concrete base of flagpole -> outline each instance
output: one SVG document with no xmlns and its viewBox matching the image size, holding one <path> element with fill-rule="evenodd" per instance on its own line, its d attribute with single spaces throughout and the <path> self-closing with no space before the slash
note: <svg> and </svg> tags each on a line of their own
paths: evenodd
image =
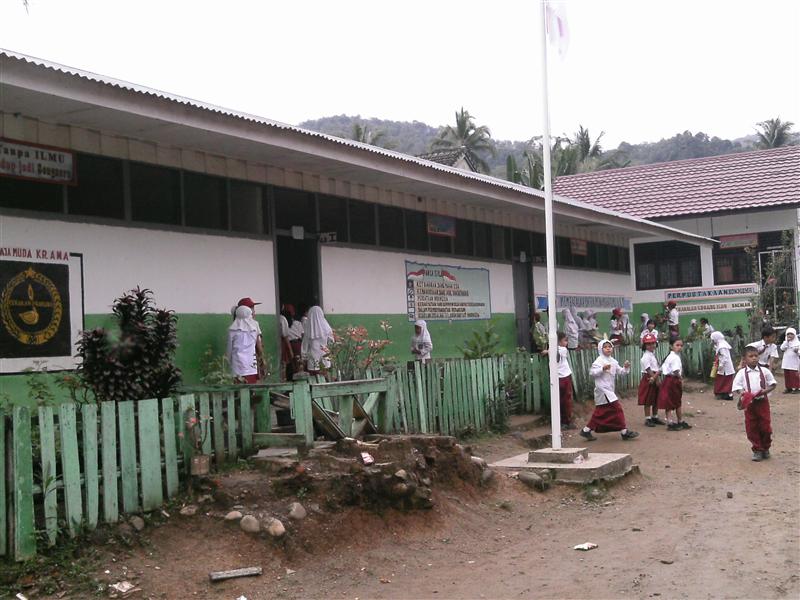
<svg viewBox="0 0 800 600">
<path fill-rule="evenodd" d="M 548 470 L 554 483 L 579 484 L 586 484 L 599 480 L 613 480 L 627 475 L 633 468 L 632 457 L 628 454 L 600 453 L 588 453 L 587 448 L 564 448 L 560 449 L 544 448 L 501 460 L 489 465 L 492 469 L 509 472 Z"/>
</svg>

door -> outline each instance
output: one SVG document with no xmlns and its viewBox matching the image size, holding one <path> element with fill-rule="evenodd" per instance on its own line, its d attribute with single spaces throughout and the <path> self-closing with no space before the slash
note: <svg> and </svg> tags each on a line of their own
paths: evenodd
<svg viewBox="0 0 800 600">
<path fill-rule="evenodd" d="M 321 303 L 320 290 L 319 263 L 319 249 L 317 239 L 294 239 L 290 236 L 280 235 L 276 236 L 277 244 L 278 292 L 280 304 L 291 303 L 297 308 Z"/>
<path fill-rule="evenodd" d="M 533 312 L 533 292 L 532 269 L 531 263 L 526 260 L 522 261 L 515 259 L 512 263 L 513 292 L 517 335 L 517 346 L 524 348 L 528 351 L 532 350 L 531 319 Z"/>
</svg>

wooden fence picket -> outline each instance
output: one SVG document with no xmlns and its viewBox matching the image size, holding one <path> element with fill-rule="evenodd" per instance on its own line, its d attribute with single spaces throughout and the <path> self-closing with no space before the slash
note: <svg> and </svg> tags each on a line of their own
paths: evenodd
<svg viewBox="0 0 800 600">
<path fill-rule="evenodd" d="M 13 548 L 15 561 L 23 561 L 33 557 L 36 551 L 33 493 L 33 467 L 31 437 L 31 418 L 29 408 L 25 406 L 14 406 L 12 414 L 13 423 L 12 452 L 13 486 Z"/>
<path fill-rule="evenodd" d="M 179 487 L 179 479 L 175 428 L 174 405 L 174 400 L 171 398 L 166 398 L 162 400 L 162 428 L 165 467 L 165 473 L 167 497 L 172 498 L 177 494 Z"/>
<path fill-rule="evenodd" d="M 89 529 L 93 530 L 97 526 L 99 514 L 99 484 L 98 467 L 97 404 L 82 404 L 81 413 L 83 453 L 83 470 L 85 505 L 85 522 Z"/>
<path fill-rule="evenodd" d="M 57 467 L 56 448 L 54 431 L 53 408 L 49 406 L 40 406 L 38 410 L 38 418 L 40 445 L 40 467 L 43 511 L 45 531 L 48 546 L 53 546 L 56 541 L 58 528 Z"/>
<path fill-rule="evenodd" d="M 8 530 L 7 510 L 6 467 L 6 428 L 7 424 L 4 416 L 0 414 L 0 557 L 9 555 L 7 532 Z"/>
<path fill-rule="evenodd" d="M 139 458 L 140 464 L 142 505 L 143 511 L 151 511 L 163 504 L 163 495 L 161 465 L 161 456 L 159 408 L 157 399 L 139 400 L 138 408 Z"/>
<path fill-rule="evenodd" d="M 103 518 L 106 523 L 112 523 L 117 522 L 119 514 L 118 505 L 117 445 L 117 430 L 116 403 L 112 401 L 106 401 L 101 404 L 101 418 L 102 438 L 101 443 L 102 465 L 103 501 Z"/>
<path fill-rule="evenodd" d="M 78 449 L 78 440 L 76 416 L 76 408 L 74 404 L 64 403 L 59 406 L 59 425 L 61 448 L 61 458 L 63 485 L 63 494 L 65 509 L 65 516 L 68 530 L 71 536 L 77 535 L 81 526 L 83 515 L 81 489 L 81 476 Z M 134 454 L 134 477 L 135 475 L 135 452 Z"/>
<path fill-rule="evenodd" d="M 212 393 L 212 419 L 210 423 L 213 434 L 213 443 L 215 463 L 220 466 L 224 463 L 225 457 L 225 448 L 224 425 L 222 393 Z M 206 423 L 201 421 L 201 424 Z M 210 438 L 210 435 L 205 436 Z"/>
<path fill-rule="evenodd" d="M 139 511 L 138 490 L 136 437 L 135 420 L 135 401 L 124 401 L 117 404 L 117 408 L 119 427 L 119 435 L 120 473 L 122 488 L 123 511 L 127 513 L 131 513 Z"/>
</svg>

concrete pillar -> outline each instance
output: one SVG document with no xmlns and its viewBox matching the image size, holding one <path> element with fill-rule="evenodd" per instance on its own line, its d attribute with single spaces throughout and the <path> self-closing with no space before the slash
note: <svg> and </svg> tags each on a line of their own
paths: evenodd
<svg viewBox="0 0 800 600">
<path fill-rule="evenodd" d="M 708 247 L 700 247 L 701 280 L 701 287 L 714 287 L 714 278 L 713 259 L 712 248 Z"/>
</svg>

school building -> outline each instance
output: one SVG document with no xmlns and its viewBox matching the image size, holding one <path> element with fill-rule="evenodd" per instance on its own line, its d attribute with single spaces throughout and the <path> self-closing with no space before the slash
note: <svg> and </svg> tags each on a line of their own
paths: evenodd
<svg viewBox="0 0 800 600">
<path fill-rule="evenodd" d="M 717 244 L 703 247 L 672 239 L 632 238 L 631 243 L 631 270 L 634 310 L 636 314 L 662 312 L 664 302 L 673 299 L 677 301 L 681 315 L 681 332 L 687 331 L 691 319 L 706 316 L 717 329 L 731 329 L 740 324 L 747 336 L 750 300 L 768 274 L 770 259 L 783 252 L 790 254 L 789 269 L 779 281 L 768 309 L 776 324 L 795 325 L 800 277 L 796 263 L 800 254 L 800 145 L 778 148 L 588 173 L 558 178 L 554 187 L 557 193 L 611 210 L 617 210 L 716 240 Z"/>
<path fill-rule="evenodd" d="M 280 303 L 321 303 L 332 325 L 364 324 L 373 337 L 383 337 L 379 322 L 390 322 L 391 355 L 407 360 L 413 319 L 428 319 L 436 357 L 458 356 L 458 346 L 491 319 L 505 351 L 529 345 L 530 313 L 545 294 L 543 194 L 536 190 L 447 165 L 301 129 L 7 51 L 0 51 L 0 346 L 0 392 L 19 391 L 24 370 L 43 362 L 51 369 L 74 368 L 74 344 L 81 329 L 109 325 L 111 302 L 125 291 L 139 285 L 153 290 L 158 304 L 175 310 L 179 317 L 179 363 L 188 382 L 198 381 L 201 356 L 208 347 L 222 354 L 232 305 L 244 295 L 256 299 L 268 351 L 277 356 L 276 322 Z M 690 232 L 581 200 L 560 197 L 555 201 L 559 305 L 597 309 L 604 329 L 614 306 L 632 307 L 638 295 L 631 286 L 631 241 L 671 240 L 710 254 L 708 231 Z"/>
</svg>

